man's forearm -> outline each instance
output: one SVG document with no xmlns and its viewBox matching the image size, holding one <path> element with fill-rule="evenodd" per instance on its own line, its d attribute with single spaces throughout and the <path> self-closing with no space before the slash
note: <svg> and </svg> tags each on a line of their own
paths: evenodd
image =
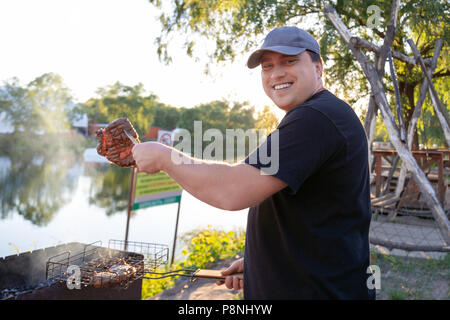
<svg viewBox="0 0 450 320">
<path fill-rule="evenodd" d="M 269 175 L 262 175 L 259 169 L 245 163 L 231 165 L 226 163 L 206 161 L 192 158 L 171 147 L 155 142 L 145 142 L 132 147 L 133 156 L 140 171 L 152 174 L 162 170 L 166 172 L 184 189 L 200 200 L 213 206 L 227 210 L 240 210 L 255 205 L 286 186 L 282 180 Z"/>
</svg>

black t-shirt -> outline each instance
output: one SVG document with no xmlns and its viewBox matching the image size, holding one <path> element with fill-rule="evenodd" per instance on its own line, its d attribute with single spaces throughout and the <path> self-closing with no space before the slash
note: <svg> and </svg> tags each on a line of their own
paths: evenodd
<svg viewBox="0 0 450 320">
<path fill-rule="evenodd" d="M 351 107 L 328 91 L 323 89 L 301 105 L 289 111 L 278 126 L 279 153 L 279 170 L 270 174 L 284 181 L 288 186 L 250 209 L 248 215 L 244 264 L 244 299 L 374 299 L 374 291 L 367 288 L 367 270 L 370 258 L 368 233 L 371 219 L 367 141 L 364 129 Z M 257 153 L 257 163 L 249 158 L 244 161 L 263 171 L 268 169 L 267 157 L 262 161 Z M 272 140 L 276 141 L 272 133 L 254 153 L 263 147 L 271 153 Z"/>
</svg>

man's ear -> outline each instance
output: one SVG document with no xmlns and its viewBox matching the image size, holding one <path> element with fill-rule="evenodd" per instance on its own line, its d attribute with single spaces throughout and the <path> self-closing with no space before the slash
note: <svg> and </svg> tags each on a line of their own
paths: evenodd
<svg viewBox="0 0 450 320">
<path fill-rule="evenodd" d="M 323 64 L 321 59 L 320 61 L 316 62 L 315 65 L 316 74 L 320 77 L 318 78 L 322 78 L 323 72 Z"/>
</svg>

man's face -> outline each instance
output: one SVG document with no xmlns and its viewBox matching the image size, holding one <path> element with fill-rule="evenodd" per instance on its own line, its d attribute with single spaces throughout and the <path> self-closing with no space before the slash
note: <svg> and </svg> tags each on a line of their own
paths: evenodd
<svg viewBox="0 0 450 320">
<path fill-rule="evenodd" d="M 264 90 L 268 97 L 280 108 L 287 111 L 303 103 L 314 94 L 322 89 L 322 79 L 321 81 L 322 65 L 320 62 L 312 62 L 311 57 L 306 51 L 298 55 L 292 56 L 270 51 L 266 51 L 263 55 L 261 61 L 261 75 Z"/>
</svg>

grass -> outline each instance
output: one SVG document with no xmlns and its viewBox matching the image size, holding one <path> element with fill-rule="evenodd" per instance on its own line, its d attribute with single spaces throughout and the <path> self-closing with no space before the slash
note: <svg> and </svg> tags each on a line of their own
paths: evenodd
<svg viewBox="0 0 450 320">
<path fill-rule="evenodd" d="M 243 292 L 240 292 L 240 293 L 234 296 L 233 299 L 230 300 L 242 300 L 244 299 L 243 294 Z"/>
<path fill-rule="evenodd" d="M 408 300 L 422 299 L 426 300 L 439 299 L 449 299 L 450 277 L 450 254 L 447 254 L 438 259 L 407 257 L 402 257 L 377 253 L 371 253 L 371 265 L 379 265 L 381 273 L 381 290 L 377 290 L 377 299 Z"/>
<path fill-rule="evenodd" d="M 405 300 L 407 299 L 407 295 L 405 291 L 397 289 L 393 290 L 389 290 L 388 294 L 390 299 L 391 300 Z"/>
</svg>

